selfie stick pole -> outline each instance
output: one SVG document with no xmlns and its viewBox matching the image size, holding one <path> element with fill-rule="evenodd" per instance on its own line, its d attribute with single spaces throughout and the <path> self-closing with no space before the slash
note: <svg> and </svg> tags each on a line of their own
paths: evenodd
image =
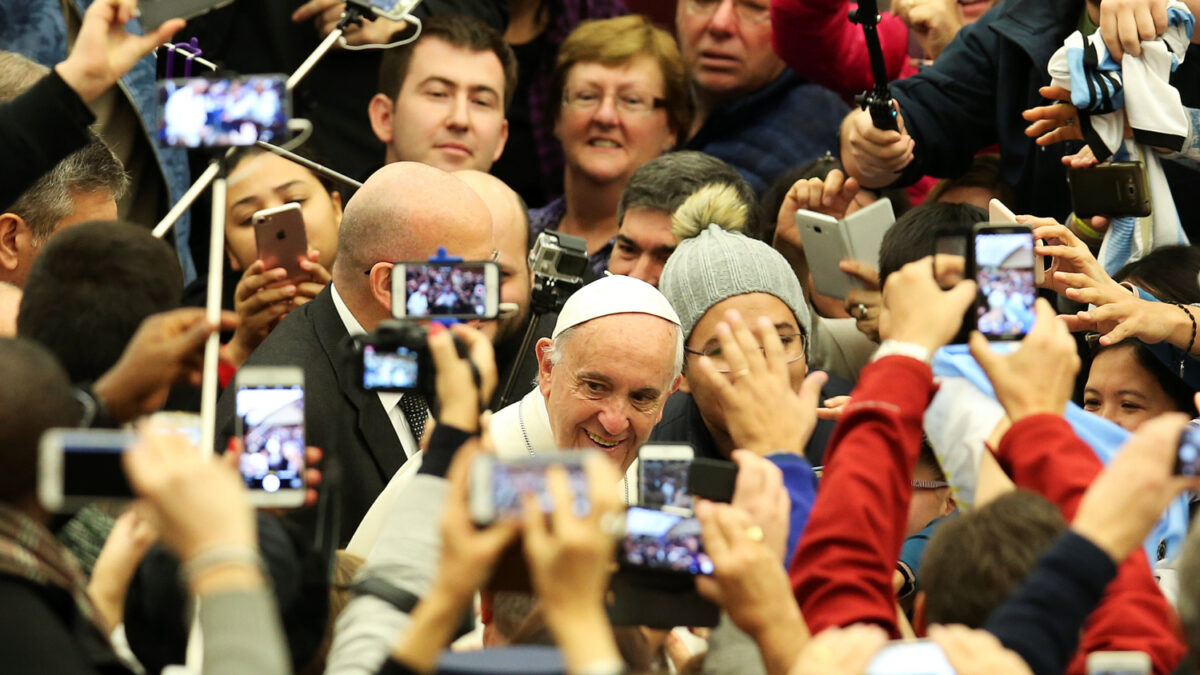
<svg viewBox="0 0 1200 675">
<path fill-rule="evenodd" d="M 286 82 L 286 88 L 291 92 L 316 64 L 337 42 L 344 34 L 346 26 L 353 24 L 361 25 L 364 18 L 373 19 L 377 16 L 372 10 L 348 3 L 344 13 L 333 31 L 328 35 L 299 67 Z"/>
<path fill-rule="evenodd" d="M 861 0 L 856 9 L 850 10 L 849 17 L 851 22 L 860 24 L 863 30 L 874 81 L 873 88 L 856 96 L 854 101 L 863 109 L 869 111 L 875 128 L 898 131 L 897 114 L 892 102 L 886 66 L 877 30 L 877 25 L 880 19 L 876 0 Z"/>
<path fill-rule="evenodd" d="M 206 297 L 206 321 L 211 325 L 220 325 L 225 239 L 225 221 L 227 180 L 224 156 L 215 158 L 206 172 L 212 171 L 212 203 L 210 227 L 209 264 Z M 202 433 L 201 448 L 206 452 L 216 447 L 216 413 L 219 383 L 218 378 L 218 367 L 220 343 L 220 330 L 214 330 L 206 340 L 201 393 L 201 427 Z"/>
</svg>

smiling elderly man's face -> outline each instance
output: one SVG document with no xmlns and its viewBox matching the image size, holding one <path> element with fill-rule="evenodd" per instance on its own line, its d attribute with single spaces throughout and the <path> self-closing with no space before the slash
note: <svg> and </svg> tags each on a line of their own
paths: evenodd
<svg viewBox="0 0 1200 675">
<path fill-rule="evenodd" d="M 543 339 L 538 346 L 539 368 L 539 389 L 546 398 L 551 428 L 559 449 L 594 449 L 605 453 L 624 470 L 632 464 L 639 448 L 661 417 L 664 403 L 677 384 L 674 372 L 678 335 L 678 328 L 668 321 L 654 315 L 625 313 L 600 317 L 575 327 L 565 341 L 561 339 L 557 363 L 553 362 L 550 339 Z"/>
</svg>

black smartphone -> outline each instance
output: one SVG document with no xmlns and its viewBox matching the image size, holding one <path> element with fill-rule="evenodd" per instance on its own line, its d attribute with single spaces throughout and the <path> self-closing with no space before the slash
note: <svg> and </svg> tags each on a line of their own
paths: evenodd
<svg viewBox="0 0 1200 675">
<path fill-rule="evenodd" d="M 1068 180 L 1073 210 L 1076 216 L 1087 218 L 1098 215 L 1112 217 L 1145 217 L 1151 214 L 1150 194 L 1144 164 L 1139 161 L 1101 164 L 1082 169 L 1068 168 Z"/>
<path fill-rule="evenodd" d="M 266 74 L 231 78 L 209 78 L 201 77 L 161 80 L 158 84 L 158 99 L 161 107 L 156 135 L 161 146 L 193 148 L 245 146 L 253 145 L 258 141 L 272 141 L 284 136 L 291 116 L 291 101 L 286 86 L 286 76 L 281 74 Z"/>
<path fill-rule="evenodd" d="M 974 327 L 990 340 L 1020 340 L 1032 330 L 1036 316 L 1034 303 L 1036 299 L 1034 241 L 1031 228 L 1023 225 L 982 223 L 975 227 L 969 271 L 979 286 L 974 311 Z"/>
</svg>

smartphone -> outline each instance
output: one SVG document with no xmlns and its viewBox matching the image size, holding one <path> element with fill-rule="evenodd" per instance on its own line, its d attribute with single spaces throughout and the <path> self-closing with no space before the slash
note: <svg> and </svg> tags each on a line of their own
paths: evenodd
<svg viewBox="0 0 1200 675">
<path fill-rule="evenodd" d="M 894 211 L 889 198 L 880 198 L 874 202 L 851 213 L 841 221 L 850 252 L 850 259 L 879 270 L 879 256 L 883 238 L 895 221 Z M 856 283 L 861 283 L 853 276 Z"/>
<path fill-rule="evenodd" d="M 713 563 L 704 550 L 699 522 L 696 518 L 669 511 L 633 506 L 626 511 L 625 532 L 620 545 L 620 556 L 622 564 L 664 572 L 692 575 L 701 574 L 705 575 L 713 573 Z"/>
<path fill-rule="evenodd" d="M 244 451 L 239 462 L 239 469 L 251 496 L 251 501 L 257 506 L 292 508 L 303 505 L 305 493 L 305 419 L 304 372 L 298 367 L 263 367 L 245 366 L 236 375 L 236 416 L 237 432 L 244 444 Z"/>
<path fill-rule="evenodd" d="M 500 519 L 521 517 L 525 495 L 538 495 L 542 511 L 549 513 L 552 509 L 552 501 L 546 489 L 545 474 L 548 466 L 559 465 L 566 469 L 574 500 L 574 512 L 584 516 L 589 510 L 587 475 L 582 465 L 587 452 L 573 451 L 546 454 L 515 460 L 500 460 L 491 455 L 479 455 L 472 464 L 469 486 L 469 508 L 472 520 L 477 525 L 486 526 Z"/>
<path fill-rule="evenodd" d="M 287 280 L 305 280 L 310 277 L 309 273 L 300 267 L 300 261 L 307 258 L 307 241 L 305 225 L 300 204 L 293 202 L 281 206 L 261 210 L 254 213 L 252 217 L 259 259 L 263 261 L 265 270 L 281 267 L 287 271 Z"/>
<path fill-rule="evenodd" d="M 735 491 L 738 472 L 738 465 L 730 460 L 700 457 L 693 460 L 689 468 L 688 481 L 688 490 L 693 496 L 721 503 L 731 503 Z"/>
<path fill-rule="evenodd" d="M 427 351 L 414 346 L 393 343 L 385 340 L 364 340 L 362 344 L 361 377 L 361 386 L 365 391 L 388 392 L 404 392 L 419 391 L 422 371 L 427 369 L 430 362 Z"/>
<path fill-rule="evenodd" d="M 1031 228 L 1022 225 L 985 223 L 976 226 L 973 237 L 971 272 L 978 285 L 978 295 L 974 307 L 974 327 L 990 340 L 1020 340 L 1032 329 L 1035 319 L 1036 286 L 1034 280 L 1034 244 Z"/>
<path fill-rule="evenodd" d="M 372 9 L 379 16 L 396 21 L 402 21 L 423 0 L 349 0 L 350 3 L 363 7 Z"/>
<path fill-rule="evenodd" d="M 396 319 L 449 318 L 468 320 L 496 318 L 498 312 L 499 284 L 498 264 L 491 262 L 430 263 L 426 261 L 396 262 L 392 274 L 392 313 Z"/>
<path fill-rule="evenodd" d="M 216 9 L 232 4 L 233 0 L 141 0 L 138 4 L 138 18 L 143 28 L 147 32 L 155 31 L 162 23 L 174 18 L 190 19 Z"/>
<path fill-rule="evenodd" d="M 266 74 L 231 78 L 193 78 L 160 80 L 158 84 L 159 116 L 157 135 L 160 145 L 166 147 L 205 148 L 254 145 L 257 141 L 272 141 L 284 136 L 291 116 L 291 99 L 286 87 L 286 74 Z"/>
<path fill-rule="evenodd" d="M 804 245 L 804 250 L 815 291 L 829 297 L 843 299 L 853 290 L 861 287 L 861 282 L 841 270 L 839 264 L 841 260 L 850 257 L 850 251 L 840 229 L 838 219 L 812 211 L 801 209 L 796 212 L 794 218 Z"/>
<path fill-rule="evenodd" d="M 1178 444 L 1173 473 L 1176 475 L 1185 476 L 1200 476 L 1200 421 L 1192 420 L 1185 427 L 1181 434 Z"/>
<path fill-rule="evenodd" d="M 194 445 L 202 456 L 212 455 L 212 449 L 203 447 L 202 444 L 203 434 L 201 414 L 178 411 L 158 411 L 148 416 L 147 423 L 151 426 L 184 436 L 188 441 Z"/>
<path fill-rule="evenodd" d="M 1137 651 L 1096 651 L 1089 654 L 1086 662 L 1088 675 L 1149 675 L 1152 671 L 1152 663 L 1148 654 Z"/>
<path fill-rule="evenodd" d="M 1016 215 L 1002 202 L 999 199 L 993 198 L 989 202 L 989 222 L 994 223 L 1017 223 Z M 1035 283 L 1039 285 L 1044 282 L 1044 273 L 1047 268 L 1045 257 L 1036 253 L 1034 267 Z M 1039 247 L 1044 245 L 1043 240 L 1039 239 L 1035 242 Z"/>
<path fill-rule="evenodd" d="M 1077 217 L 1088 218 L 1096 215 L 1111 217 L 1145 217 L 1151 214 L 1150 194 L 1144 164 L 1139 161 L 1101 164 L 1082 169 L 1068 168 L 1068 180 L 1073 212 Z"/>
<path fill-rule="evenodd" d="M 890 641 L 876 654 L 867 666 L 864 675 L 956 675 L 941 648 L 929 640 L 908 640 Z"/>
<path fill-rule="evenodd" d="M 683 515 L 691 515 L 693 504 L 692 496 L 688 490 L 689 471 L 694 455 L 694 450 L 689 444 L 648 444 L 641 447 L 638 453 L 639 473 L 639 491 L 642 507 L 677 512 Z"/>
<path fill-rule="evenodd" d="M 122 465 L 122 454 L 136 441 L 136 432 L 121 430 L 93 429 L 49 429 L 40 438 L 38 465 L 38 499 L 49 512 L 70 513 L 92 502 L 120 504 L 135 498 Z"/>
</svg>

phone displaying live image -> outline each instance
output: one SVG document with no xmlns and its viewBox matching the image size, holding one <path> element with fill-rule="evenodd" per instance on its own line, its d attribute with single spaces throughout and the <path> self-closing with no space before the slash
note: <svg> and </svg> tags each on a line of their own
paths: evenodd
<svg viewBox="0 0 1200 675">
<path fill-rule="evenodd" d="M 650 509 L 639 507 L 631 507 L 626 511 L 625 534 L 621 544 L 621 557 L 625 564 L 659 571 L 692 575 L 713 573 L 713 564 L 703 547 L 700 524 L 697 519 L 668 511 Z"/>
<path fill-rule="evenodd" d="M 1181 434 L 1178 445 L 1176 460 L 1173 474 L 1183 476 L 1200 476 L 1200 424 L 1195 420 L 1191 420 Z"/>
<path fill-rule="evenodd" d="M 641 499 L 641 505 L 647 508 L 676 511 L 684 515 L 691 515 L 693 501 L 688 489 L 689 473 L 694 452 L 690 446 L 667 444 L 660 445 L 648 444 L 639 449 L 639 492 Z"/>
<path fill-rule="evenodd" d="M 236 397 L 237 420 L 244 447 L 239 463 L 239 468 L 254 503 L 261 506 L 295 507 L 303 504 L 305 489 L 304 481 L 305 461 L 305 426 L 303 372 L 297 368 L 250 367 L 239 370 Z"/>
<path fill-rule="evenodd" d="M 1032 232 L 1028 227 L 1009 225 L 979 225 L 975 230 L 973 254 L 974 276 L 978 286 L 978 294 L 975 309 L 975 327 L 990 340 L 1020 340 L 1032 329 L 1035 319 L 1036 292 L 1034 266 L 1034 244 Z"/>
</svg>

